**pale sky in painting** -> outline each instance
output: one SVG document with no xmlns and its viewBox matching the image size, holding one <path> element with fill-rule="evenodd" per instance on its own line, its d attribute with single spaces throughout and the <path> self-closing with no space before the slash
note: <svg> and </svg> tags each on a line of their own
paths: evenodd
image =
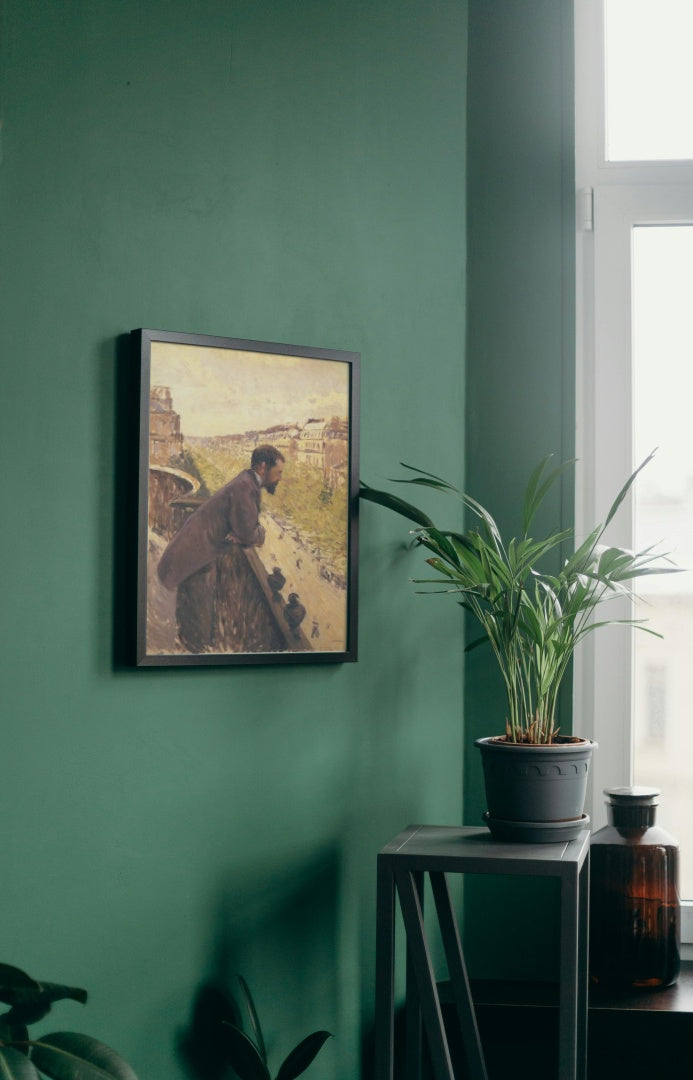
<svg viewBox="0 0 693 1080">
<path fill-rule="evenodd" d="M 151 386 L 166 386 L 171 390 L 173 409 L 181 416 L 181 432 L 188 436 L 204 436 L 238 434 L 250 430 L 262 430 L 275 424 L 288 423 L 304 424 L 308 418 L 348 417 L 349 364 L 342 362 L 160 342 L 151 342 Z"/>
</svg>

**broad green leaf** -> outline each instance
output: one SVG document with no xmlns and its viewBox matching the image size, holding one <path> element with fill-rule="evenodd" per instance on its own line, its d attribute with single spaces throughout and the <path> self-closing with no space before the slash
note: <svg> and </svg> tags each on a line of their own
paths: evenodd
<svg viewBox="0 0 693 1080">
<path fill-rule="evenodd" d="M 7 1022 L 8 1013 L 0 1017 L 0 1045 L 18 1044 L 17 1048 L 28 1055 L 28 1048 L 29 1034 L 26 1025 L 20 1024 L 12 1024 Z"/>
<path fill-rule="evenodd" d="M 85 1004 L 88 995 L 84 989 L 37 981 L 21 970 L 8 964 L 0 964 L 0 1000 L 11 1006 L 11 1010 L 5 1014 L 6 1021 L 12 1025 L 34 1023 L 46 1016 L 55 1000 L 72 999 Z"/>
<path fill-rule="evenodd" d="M 384 506 L 424 527 L 433 527 L 433 522 L 425 513 L 407 502 L 389 493 L 372 488 L 362 482 L 360 489 L 360 497 Z"/>
<path fill-rule="evenodd" d="M 31 988 L 35 989 L 39 987 L 38 981 L 29 976 L 26 972 L 11 965 L 0 963 L 0 992 L 9 991 L 13 991 L 19 988 Z M 6 1000 L 3 996 L 2 1000 Z"/>
<path fill-rule="evenodd" d="M 286 1057 L 279 1070 L 276 1080 L 294 1080 L 308 1068 L 327 1039 L 331 1037 L 331 1033 L 326 1031 L 317 1031 L 308 1036 Z"/>
<path fill-rule="evenodd" d="M 233 1025 L 224 1022 L 224 1043 L 226 1051 L 226 1061 L 237 1074 L 240 1080 L 270 1080 L 269 1070 L 254 1042 L 243 1032 Z"/>
<path fill-rule="evenodd" d="M 5 1046 L 0 1046 L 0 1080 L 40 1080 L 39 1074 L 27 1055 L 17 1049 Z"/>
<path fill-rule="evenodd" d="M 70 1032 L 55 1032 L 32 1042 L 30 1056 L 39 1071 L 55 1080 L 137 1080 L 135 1073 L 127 1062 L 110 1047 L 86 1035 Z"/>
</svg>

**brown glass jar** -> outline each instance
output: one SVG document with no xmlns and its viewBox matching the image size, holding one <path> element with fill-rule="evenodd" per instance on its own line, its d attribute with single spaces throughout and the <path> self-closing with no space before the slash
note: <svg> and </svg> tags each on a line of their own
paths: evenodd
<svg viewBox="0 0 693 1080">
<path fill-rule="evenodd" d="M 605 790 L 608 825 L 592 834 L 590 850 L 590 981 L 601 987 L 618 989 L 659 988 L 675 983 L 680 965 L 680 904 L 678 880 L 678 842 L 654 823 L 660 792 L 654 788 L 626 787 Z"/>
</svg>

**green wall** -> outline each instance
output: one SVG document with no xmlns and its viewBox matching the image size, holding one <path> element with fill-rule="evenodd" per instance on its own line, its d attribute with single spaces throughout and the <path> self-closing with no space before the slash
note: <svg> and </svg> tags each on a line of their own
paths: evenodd
<svg viewBox="0 0 693 1080">
<path fill-rule="evenodd" d="M 462 673 L 457 612 L 415 596 L 409 582 L 417 561 L 404 543 L 400 523 L 371 505 L 361 511 L 360 660 L 352 665 L 137 671 L 114 662 L 114 575 L 136 502 L 115 491 L 131 429 L 118 396 L 130 360 L 118 342 L 132 327 L 144 326 L 354 350 L 362 353 L 361 475 L 379 484 L 402 458 L 464 476 L 466 0 L 235 0 L 5 0 L 2 9 L 2 144 L 0 230 L 3 460 L 2 819 L 5 823 L 0 958 L 44 978 L 88 987 L 90 1004 L 62 1003 L 42 1028 L 87 1030 L 118 1048 L 147 1080 L 182 1075 L 174 1047 L 197 983 L 211 972 L 242 971 L 253 987 L 272 1053 L 279 1055 L 310 1030 L 325 1026 L 337 1036 L 320 1055 L 322 1077 L 353 1078 L 372 1009 L 374 872 L 376 850 L 409 821 L 456 822 L 462 815 Z"/>
<path fill-rule="evenodd" d="M 352 666 L 139 672 L 114 661 L 124 582 L 115 576 L 135 503 L 119 486 L 131 431 L 121 389 L 130 363 L 121 336 L 140 325 L 361 351 L 362 360 L 361 474 L 380 485 L 403 459 L 463 481 L 506 521 L 514 521 L 520 484 L 543 453 L 572 457 L 573 369 L 571 7 L 569 0 L 303 0 L 202 0 L 193 7 L 179 0 L 5 0 L 2 6 L 0 220 L 4 565 L 0 711 L 4 772 L 0 803 L 6 825 L 2 960 L 90 989 L 90 1005 L 62 1004 L 43 1026 L 89 1030 L 122 1050 L 144 1079 L 183 1075 L 174 1047 L 197 983 L 209 973 L 241 970 L 252 984 L 275 1056 L 308 1031 L 324 1025 L 337 1035 L 319 1057 L 323 1077 L 353 1078 L 372 1013 L 374 854 L 404 823 L 462 821 L 462 760 L 465 747 L 464 822 L 476 824 L 484 807 L 478 759 L 470 744 L 502 705 L 491 666 L 476 652 L 463 680 L 460 619 L 454 606 L 414 595 L 408 580 L 421 568 L 398 519 L 367 503 L 361 507 L 360 660 Z M 507 969 L 507 949 L 525 970 L 533 948 L 507 936 L 507 892 L 467 896 L 471 965 L 484 975 Z M 553 509 L 558 520 L 571 522 L 570 484 Z M 519 896 L 512 906 L 521 919 L 536 898 Z M 549 905 L 541 909 L 547 939 L 554 929 Z"/>
<path fill-rule="evenodd" d="M 545 456 L 554 453 L 556 462 L 574 457 L 574 286 L 573 53 L 572 0 L 469 0 L 468 129 L 468 308 L 466 470 L 467 490 L 491 510 L 504 531 L 518 529 L 522 493 L 532 467 Z M 488 881 L 465 890 L 470 968 L 475 975 L 553 975 L 555 968 L 556 904 L 538 894 L 536 883 L 518 882 L 509 887 L 506 879 L 502 887 Z M 485 808 L 480 760 L 473 739 L 505 730 L 505 698 L 491 653 L 479 648 L 468 655 L 465 680 L 465 823 L 476 824 Z M 573 521 L 573 485 L 569 474 L 542 522 L 550 527 L 570 528 Z M 562 729 L 570 731 L 570 687 L 561 702 Z M 539 951 L 540 943 L 550 948 L 545 959 Z"/>
</svg>

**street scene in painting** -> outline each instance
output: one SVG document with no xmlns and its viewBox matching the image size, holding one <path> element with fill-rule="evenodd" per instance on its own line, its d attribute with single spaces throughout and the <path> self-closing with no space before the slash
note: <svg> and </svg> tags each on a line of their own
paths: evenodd
<svg viewBox="0 0 693 1080">
<path fill-rule="evenodd" d="M 146 650 L 148 656 L 288 652 L 341 652 L 346 649 L 349 494 L 349 365 L 345 362 L 167 342 L 152 342 L 150 366 L 149 467 Z"/>
</svg>

